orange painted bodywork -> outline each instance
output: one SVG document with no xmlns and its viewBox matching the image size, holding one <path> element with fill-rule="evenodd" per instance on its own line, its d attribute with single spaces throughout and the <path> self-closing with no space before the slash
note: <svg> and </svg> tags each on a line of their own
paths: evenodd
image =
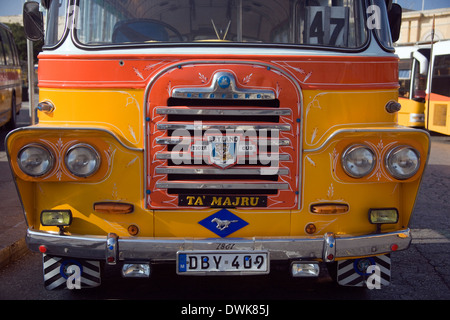
<svg viewBox="0 0 450 320">
<path fill-rule="evenodd" d="M 152 55 L 151 57 L 135 55 L 75 55 L 67 56 L 47 54 L 40 56 L 39 86 L 49 88 L 145 88 L 148 82 L 160 71 L 170 66 L 176 66 L 178 62 L 202 62 L 211 61 L 229 63 L 235 61 L 253 63 L 268 63 L 280 68 L 291 74 L 301 85 L 303 90 L 312 89 L 363 89 L 398 88 L 398 59 L 394 57 L 330 56 L 291 56 L 261 57 L 238 55 L 232 57 L 225 55 L 201 55 L 200 60 L 198 55 L 162 55 Z M 197 78 L 197 74 L 192 78 Z"/>
</svg>

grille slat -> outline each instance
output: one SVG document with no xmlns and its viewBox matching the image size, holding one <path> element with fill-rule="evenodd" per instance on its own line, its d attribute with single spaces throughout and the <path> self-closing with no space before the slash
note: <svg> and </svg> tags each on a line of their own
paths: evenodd
<svg viewBox="0 0 450 320">
<path fill-rule="evenodd" d="M 285 183 L 237 183 L 233 181 L 227 182 L 211 183 L 213 182 L 193 182 L 187 183 L 184 181 L 172 181 L 170 182 L 159 182 L 155 185 L 159 188 L 164 189 L 169 189 L 173 188 L 182 189 L 198 190 L 211 189 L 220 190 L 224 189 L 229 190 L 237 190 L 235 189 L 244 190 L 251 190 L 255 189 L 260 190 L 285 190 L 289 189 L 289 184 Z"/>
<path fill-rule="evenodd" d="M 157 124 L 157 130 L 176 130 L 183 129 L 191 131 L 198 130 L 204 131 L 209 130 L 217 130 L 224 131 L 228 130 L 241 131 L 247 131 L 251 130 L 255 131 L 268 130 L 291 131 L 291 126 L 287 124 L 260 124 L 256 125 L 250 124 L 230 124 L 208 123 L 198 121 L 198 123 L 192 123 L 166 123 L 162 122 Z"/>
<path fill-rule="evenodd" d="M 187 161 L 192 161 L 192 165 L 193 164 L 197 163 L 195 158 L 193 158 L 191 153 L 187 152 L 178 152 L 174 151 L 176 152 L 160 152 L 156 154 L 156 159 L 161 160 L 174 160 L 186 162 Z M 267 154 L 263 156 L 261 155 L 259 160 L 265 161 L 268 162 L 272 161 L 276 161 L 275 158 L 279 161 L 287 161 L 290 159 L 290 155 L 286 154 L 278 154 L 270 153 L 272 154 L 267 153 Z M 251 159 L 247 161 L 250 162 Z"/>
<path fill-rule="evenodd" d="M 156 144 L 165 145 L 188 145 L 193 143 L 193 140 L 188 137 L 170 137 L 168 138 L 156 138 L 155 142 Z M 291 145 L 290 140 L 288 139 L 276 139 L 274 140 L 269 138 L 265 139 L 263 138 L 259 138 L 259 143 L 260 145 L 269 146 L 287 146 Z"/>
<path fill-rule="evenodd" d="M 209 109 L 202 108 L 180 107 L 156 107 L 156 113 L 163 115 L 195 115 L 199 116 L 206 115 L 233 116 L 287 116 L 292 114 L 291 109 L 227 109 L 207 108 Z"/>
<path fill-rule="evenodd" d="M 250 168 L 246 167 L 242 168 L 238 168 L 234 167 L 226 170 L 207 167 L 192 168 L 190 167 L 163 167 L 161 168 L 156 168 L 156 173 L 161 174 L 174 174 L 197 175 L 255 175 L 273 175 L 278 174 L 285 175 L 289 174 L 289 169 L 285 168 L 281 168 L 273 170 L 269 168 Z"/>
</svg>

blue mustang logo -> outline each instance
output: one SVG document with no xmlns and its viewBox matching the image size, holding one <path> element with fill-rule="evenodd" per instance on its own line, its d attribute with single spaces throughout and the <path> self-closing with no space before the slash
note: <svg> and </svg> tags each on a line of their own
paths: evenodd
<svg viewBox="0 0 450 320">
<path fill-rule="evenodd" d="M 210 216 L 198 222 L 201 225 L 219 236 L 223 238 L 241 229 L 249 224 L 249 223 L 232 213 L 228 210 L 224 208 Z"/>
</svg>

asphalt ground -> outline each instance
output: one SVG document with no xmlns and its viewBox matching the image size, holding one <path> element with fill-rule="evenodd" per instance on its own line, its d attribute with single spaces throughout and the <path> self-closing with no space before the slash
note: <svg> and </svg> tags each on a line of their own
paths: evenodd
<svg viewBox="0 0 450 320">
<path fill-rule="evenodd" d="M 5 127 L 0 127 L 0 268 L 19 258 L 28 251 L 25 241 L 26 227 L 23 210 L 12 176 L 9 166 L 5 148 L 5 138 L 8 133 Z M 21 127 L 30 125 L 29 102 L 23 102 L 21 110 L 17 119 L 17 127 Z"/>
</svg>

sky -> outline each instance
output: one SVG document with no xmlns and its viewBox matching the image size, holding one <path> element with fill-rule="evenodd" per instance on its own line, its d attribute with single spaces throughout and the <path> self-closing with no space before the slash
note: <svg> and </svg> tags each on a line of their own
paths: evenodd
<svg viewBox="0 0 450 320">
<path fill-rule="evenodd" d="M 424 5 L 424 10 L 428 10 L 442 8 L 446 8 L 450 7 L 450 0 L 393 0 L 395 1 L 392 1 L 397 3 L 401 6 L 406 9 L 416 10 L 420 10 L 422 9 L 422 5 Z"/>
<path fill-rule="evenodd" d="M 393 0 L 406 9 L 417 10 L 422 10 L 422 2 L 425 10 L 442 8 L 450 7 L 450 0 Z M 26 0 L 0 0 L 0 16 L 21 15 L 22 11 L 23 4 Z"/>
<path fill-rule="evenodd" d="M 26 1 L 22 0 L 0 0 L 0 16 L 3 16 L 18 15 L 22 13 L 23 3 Z"/>
</svg>

